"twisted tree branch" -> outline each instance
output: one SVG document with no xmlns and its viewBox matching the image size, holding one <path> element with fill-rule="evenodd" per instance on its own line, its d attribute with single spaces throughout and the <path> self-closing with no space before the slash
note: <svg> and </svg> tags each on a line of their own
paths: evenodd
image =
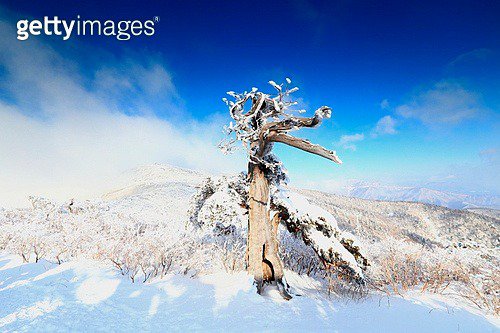
<svg viewBox="0 0 500 333">
<path fill-rule="evenodd" d="M 302 150 L 325 158 L 339 164 L 342 164 L 342 162 L 335 152 L 327 149 L 317 144 L 313 144 L 309 141 L 304 139 L 297 138 L 288 134 L 284 133 L 272 133 L 266 138 L 270 142 L 280 142 L 288 145 Z"/>
</svg>

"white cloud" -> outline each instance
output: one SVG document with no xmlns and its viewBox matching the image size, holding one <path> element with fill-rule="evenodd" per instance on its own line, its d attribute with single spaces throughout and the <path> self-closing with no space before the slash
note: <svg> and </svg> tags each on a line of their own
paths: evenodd
<svg viewBox="0 0 500 333">
<path fill-rule="evenodd" d="M 391 115 L 387 115 L 379 119 L 379 120 L 376 124 L 371 133 L 372 137 L 376 137 L 382 135 L 391 135 L 397 133 L 396 128 L 395 130 L 396 123 L 395 119 L 390 116 Z"/>
<path fill-rule="evenodd" d="M 382 135 L 394 134 L 398 132 L 395 130 L 396 121 L 390 116 L 388 115 L 383 117 L 377 122 L 375 126 L 371 131 L 370 137 L 375 138 Z M 366 138 L 364 133 L 357 133 L 350 135 L 343 135 L 338 142 L 338 144 L 345 149 L 356 151 L 358 146 L 354 143 L 362 141 Z"/>
<path fill-rule="evenodd" d="M 382 135 L 389 135 L 397 133 L 395 128 L 396 122 L 391 116 L 388 115 L 383 117 L 377 122 L 375 126 L 371 131 L 370 138 L 375 138 Z M 365 137 L 365 133 L 357 133 L 350 135 L 343 135 L 338 142 L 338 144 L 345 149 L 355 151 L 357 150 L 356 142 L 364 141 Z"/>
<path fill-rule="evenodd" d="M 388 99 L 385 99 L 381 101 L 380 104 L 380 108 L 384 110 L 389 109 L 390 105 Z"/>
<path fill-rule="evenodd" d="M 347 149 L 355 151 L 357 148 L 354 142 L 358 142 L 364 140 L 364 134 L 360 133 L 356 133 L 358 134 L 348 135 L 342 135 L 339 141 L 339 145 L 343 147 L 345 149 Z"/>
<path fill-rule="evenodd" d="M 132 59 L 104 68 L 97 68 L 84 77 L 77 63 L 63 57 L 47 46 L 31 40 L 22 43 L 12 42 L 11 37 L 15 35 L 10 25 L 0 19 L 0 50 L 0 67 L 4 70 L 0 83 L 0 96 L 7 96 L 0 103 L 0 206 L 25 205 L 27 195 L 42 195 L 61 200 L 76 196 L 89 197 L 97 195 L 108 188 L 110 179 L 119 173 L 142 164 L 167 163 L 214 172 L 226 172 L 239 170 L 244 167 L 244 159 L 238 156 L 224 157 L 216 147 L 224 121 L 218 116 L 201 123 L 186 115 L 169 73 L 160 62 L 145 62 Z M 168 121 L 155 115 L 156 109 L 161 109 L 162 113 L 175 115 Z"/>
<path fill-rule="evenodd" d="M 443 81 L 436 84 L 430 89 L 422 92 L 412 97 L 410 101 L 396 108 L 396 112 L 400 115 L 406 118 L 415 118 L 427 124 L 456 124 L 466 119 L 475 117 L 484 110 L 480 102 L 478 95 L 465 89 L 457 83 Z"/>
</svg>

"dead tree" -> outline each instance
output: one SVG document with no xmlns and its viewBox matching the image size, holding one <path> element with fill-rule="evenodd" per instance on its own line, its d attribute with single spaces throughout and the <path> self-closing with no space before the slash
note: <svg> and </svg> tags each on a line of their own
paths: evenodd
<svg viewBox="0 0 500 333">
<path fill-rule="evenodd" d="M 339 164 L 342 163 L 334 151 L 293 136 L 289 132 L 303 128 L 313 128 L 319 126 L 323 119 L 331 117 L 331 109 L 325 105 L 318 108 L 312 117 L 301 117 L 294 113 L 303 113 L 305 110 L 292 110 L 296 104 L 289 96 L 299 88 L 288 88 L 291 81 L 287 78 L 287 83 L 279 85 L 272 81 L 268 82 L 277 90 L 276 94 L 261 93 L 257 88 L 241 94 L 230 91 L 228 93 L 234 100 L 223 99 L 228 106 L 233 122 L 225 128 L 228 135 L 235 134 L 229 140 L 221 142 L 220 147 L 224 152 L 232 151 L 236 142 L 241 141 L 248 152 L 248 219 L 247 266 L 248 272 L 253 275 L 257 286 L 257 290 L 260 294 L 265 283 L 275 283 L 283 297 L 287 299 L 291 297 L 287 291 L 287 285 L 284 279 L 283 265 L 278 255 L 278 224 L 284 222 L 288 229 L 295 228 L 301 232 L 306 244 L 317 230 L 325 237 L 338 236 L 336 226 L 329 231 L 321 226 L 321 217 L 317 218 L 314 223 L 305 223 L 291 217 L 290 208 L 276 200 L 271 200 L 271 187 L 278 184 L 283 179 L 280 161 L 271 153 L 274 143 L 282 143 L 322 157 Z M 347 262 L 340 252 L 347 250 L 356 257 L 357 262 L 366 260 L 359 253 L 359 249 L 349 245 L 349 240 L 339 241 L 345 249 L 338 250 L 338 246 L 325 249 L 312 246 L 325 264 L 336 262 Z M 361 272 L 354 269 L 353 275 L 360 277 Z"/>
</svg>

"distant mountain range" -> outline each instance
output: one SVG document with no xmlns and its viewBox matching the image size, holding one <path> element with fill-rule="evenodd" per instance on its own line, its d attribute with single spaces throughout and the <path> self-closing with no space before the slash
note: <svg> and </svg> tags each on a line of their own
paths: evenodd
<svg viewBox="0 0 500 333">
<path fill-rule="evenodd" d="M 393 186 L 382 185 L 375 183 L 368 184 L 366 183 L 355 183 L 347 186 L 338 193 L 340 194 L 358 198 L 373 200 L 396 201 L 404 201 L 419 202 L 433 204 L 455 209 L 465 209 L 481 207 L 489 208 L 500 209 L 500 197 L 495 195 L 485 194 L 464 194 L 441 191 L 423 187 L 415 187 Z"/>
</svg>

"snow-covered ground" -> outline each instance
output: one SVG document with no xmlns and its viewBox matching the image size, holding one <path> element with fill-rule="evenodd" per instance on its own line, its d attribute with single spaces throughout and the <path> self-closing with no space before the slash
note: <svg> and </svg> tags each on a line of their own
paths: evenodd
<svg viewBox="0 0 500 333">
<path fill-rule="evenodd" d="M 464 290 L 449 288 L 440 293 L 403 292 L 404 298 L 394 296 L 388 297 L 372 290 L 370 296 L 359 301 L 340 295 L 328 296 L 320 279 L 287 271 L 286 277 L 297 296 L 286 303 L 272 289 L 266 297 L 257 296 L 251 280 L 242 270 L 243 248 L 232 248 L 232 252 L 216 252 L 216 256 L 192 246 L 201 239 L 185 233 L 190 219 L 190 201 L 208 175 L 166 165 L 143 166 L 125 175 L 103 197 L 89 201 L 69 200 L 61 204 L 38 198 L 32 201 L 33 208 L 14 210 L 0 209 L 0 247 L 17 255 L 0 252 L 0 331 L 97 331 L 244 330 L 255 331 L 423 332 L 500 332 L 499 319 L 486 307 L 480 310 L 467 300 L 451 295 L 458 293 L 469 295 Z M 327 194 L 321 192 L 290 189 L 304 195 L 308 202 L 321 208 L 334 216 L 341 230 L 351 232 L 365 243 L 371 265 L 371 277 L 384 280 L 383 263 L 396 256 L 395 265 L 404 264 L 425 274 L 420 279 L 442 278 L 451 276 L 446 264 L 458 261 L 477 270 L 470 271 L 471 285 L 486 294 L 490 306 L 499 294 L 495 283 L 499 243 L 499 219 L 495 216 L 417 203 L 372 201 Z M 216 198 L 199 209 L 202 219 L 218 221 L 225 215 L 231 225 L 243 216 L 225 214 L 239 208 L 237 201 L 219 211 Z M 294 265 L 298 251 L 302 256 L 315 255 L 296 245 L 294 238 L 284 237 L 283 249 L 293 251 L 283 253 L 285 268 L 305 272 Z M 154 278 L 143 284 L 143 268 L 150 274 L 164 259 L 174 258 L 174 263 L 166 276 Z M 124 269 L 125 277 L 110 261 L 115 259 Z M 43 258 L 35 264 L 34 244 Z M 222 261 L 235 263 L 236 268 L 220 267 Z M 22 263 L 20 254 L 30 257 L 30 263 Z M 58 258 L 64 262 L 60 265 L 53 263 Z M 136 274 L 135 283 L 131 282 L 131 274 Z M 445 268 L 434 273 L 433 267 Z M 182 275 L 188 265 L 187 275 Z"/>
<path fill-rule="evenodd" d="M 405 298 L 397 297 L 373 296 L 361 301 L 329 299 L 315 290 L 316 284 L 314 280 L 289 273 L 289 279 L 300 295 L 286 302 L 272 290 L 264 297 L 258 296 L 252 286 L 251 278 L 244 273 L 233 274 L 219 273 L 193 278 L 180 275 L 168 275 L 162 279 L 157 279 L 149 283 L 133 283 L 108 266 L 89 260 L 78 260 L 57 265 L 43 260 L 37 263 L 23 264 L 18 256 L 2 254 L 0 261 L 0 331 L 37 331 L 41 332 L 56 331 L 153 331 L 157 332 L 174 331 L 309 331 L 352 332 L 498 332 L 500 325 L 497 319 L 481 317 L 461 308 L 443 302 L 442 296 L 422 294 L 409 295 Z"/>
</svg>

